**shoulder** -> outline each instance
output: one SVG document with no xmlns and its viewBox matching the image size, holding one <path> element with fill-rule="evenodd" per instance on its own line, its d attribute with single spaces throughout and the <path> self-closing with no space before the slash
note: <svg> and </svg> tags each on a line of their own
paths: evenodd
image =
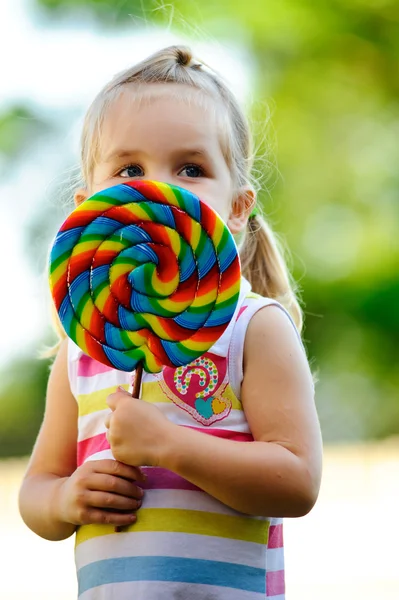
<svg viewBox="0 0 399 600">
<path fill-rule="evenodd" d="M 301 340 L 300 335 L 292 319 L 289 314 L 283 306 L 276 302 L 268 299 L 263 299 L 265 302 L 259 305 L 258 309 L 255 311 L 248 324 L 247 331 L 247 337 L 262 338 L 265 343 L 270 343 L 270 341 L 276 338 L 281 338 L 282 335 L 285 340 L 290 340 L 301 346 Z"/>
<path fill-rule="evenodd" d="M 69 344 L 68 339 L 64 339 L 61 343 L 59 349 L 52 365 L 51 370 L 49 381 L 49 388 L 61 386 L 69 386 L 68 377 Z"/>
<path fill-rule="evenodd" d="M 300 371 L 308 377 L 311 375 L 304 347 L 299 333 L 289 314 L 281 305 L 275 302 L 269 302 L 254 313 L 248 324 L 244 344 L 244 374 L 255 368 L 261 368 L 270 373 L 274 370 L 275 373 L 283 371 L 286 375 L 290 372 Z"/>
</svg>

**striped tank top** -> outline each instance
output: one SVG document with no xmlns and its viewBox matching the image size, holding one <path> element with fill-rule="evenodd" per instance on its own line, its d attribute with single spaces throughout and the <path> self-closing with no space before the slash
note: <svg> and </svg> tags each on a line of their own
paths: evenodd
<svg viewBox="0 0 399 600">
<path fill-rule="evenodd" d="M 79 528 L 76 534 L 75 556 L 80 600 L 263 600 L 285 600 L 282 519 L 249 516 L 233 510 L 175 473 L 161 468 L 143 467 L 148 479 L 142 486 L 145 491 L 142 505 L 137 514 L 137 522 L 117 533 L 110 525 L 86 525 Z M 209 351 L 189 365 L 175 369 L 165 367 L 160 374 L 143 373 L 141 398 L 156 405 L 169 419 L 179 425 L 196 429 L 202 433 L 244 443 L 253 441 L 240 400 L 240 389 L 243 376 L 243 349 L 246 330 L 251 317 L 260 309 L 276 302 L 251 293 L 250 284 L 243 278 L 240 297 L 234 317 L 223 335 Z M 71 389 L 78 403 L 78 465 L 90 460 L 113 458 L 107 441 L 104 420 L 109 411 L 105 399 L 118 385 L 131 390 L 132 375 L 105 366 L 85 355 L 73 342 L 69 341 L 68 366 Z"/>
</svg>

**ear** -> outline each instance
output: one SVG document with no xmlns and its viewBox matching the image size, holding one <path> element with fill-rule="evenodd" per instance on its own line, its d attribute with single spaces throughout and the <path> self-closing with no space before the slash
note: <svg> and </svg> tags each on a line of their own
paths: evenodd
<svg viewBox="0 0 399 600">
<path fill-rule="evenodd" d="M 87 190 L 84 188 L 79 188 L 75 191 L 74 196 L 74 200 L 76 208 L 77 207 L 81 204 L 87 199 L 89 195 Z"/>
<path fill-rule="evenodd" d="M 239 189 L 234 198 L 233 201 L 230 214 L 228 219 L 227 224 L 232 234 L 236 234 L 242 231 L 246 226 L 249 217 L 256 203 L 256 195 L 254 189 L 248 186 Z"/>
</svg>

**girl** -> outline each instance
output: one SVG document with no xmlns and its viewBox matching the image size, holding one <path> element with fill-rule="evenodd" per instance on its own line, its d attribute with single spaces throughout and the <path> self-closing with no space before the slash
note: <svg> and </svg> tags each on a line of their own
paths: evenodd
<svg viewBox="0 0 399 600">
<path fill-rule="evenodd" d="M 82 170 L 85 186 L 75 192 L 76 205 L 97 191 L 131 179 L 150 179 L 179 185 L 192 191 L 221 215 L 232 233 L 244 237 L 241 252 L 243 275 L 239 303 L 232 322 L 217 343 L 202 357 L 184 369 L 165 368 L 159 375 L 144 374 L 141 399 L 132 398 L 127 391 L 132 376 L 103 366 L 82 353 L 70 340 L 62 341 L 50 375 L 45 416 L 20 493 L 20 511 L 28 527 L 48 540 L 62 540 L 76 532 L 76 560 L 80 600 L 104 599 L 133 600 L 182 599 L 249 600 L 284 597 L 284 571 L 281 517 L 299 517 L 311 511 L 318 495 L 321 473 L 321 439 L 310 371 L 300 339 L 301 312 L 270 229 L 259 215 L 254 214 L 255 194 L 250 182 L 252 158 L 248 125 L 233 95 L 213 71 L 193 59 L 187 48 L 171 47 L 159 52 L 115 78 L 100 92 L 87 113 L 82 138 Z M 207 387 L 200 386 L 200 377 L 205 378 Z"/>
</svg>

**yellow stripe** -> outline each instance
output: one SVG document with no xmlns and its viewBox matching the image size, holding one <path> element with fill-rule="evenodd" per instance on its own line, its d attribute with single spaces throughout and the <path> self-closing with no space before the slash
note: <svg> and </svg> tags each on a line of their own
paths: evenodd
<svg viewBox="0 0 399 600">
<path fill-rule="evenodd" d="M 119 264 L 113 264 L 110 269 L 109 271 L 109 275 L 111 284 L 122 275 L 123 275 L 130 272 L 134 270 L 135 268 L 133 265 L 129 264 L 117 263 Z"/>
<path fill-rule="evenodd" d="M 176 207 L 179 207 L 179 204 L 175 195 L 172 189 L 166 184 L 160 183 L 161 184 L 157 184 L 158 189 L 164 194 L 165 198 L 168 202 L 169 203 Z"/>
<path fill-rule="evenodd" d="M 142 387 L 142 394 L 141 398 L 146 402 L 155 404 L 166 403 L 170 403 L 171 401 L 163 391 L 159 382 L 157 381 L 150 381 L 148 382 L 143 382 Z M 222 395 L 222 399 L 230 400 L 232 409 L 241 411 L 243 410 L 242 405 L 235 395 L 230 385 L 227 385 Z M 165 381 L 163 381 L 163 386 L 166 387 Z"/>
<path fill-rule="evenodd" d="M 216 224 L 213 235 L 212 240 L 214 247 L 217 248 L 223 235 L 224 231 L 224 225 L 222 224 L 220 219 L 216 220 Z"/>
<path fill-rule="evenodd" d="M 201 511 L 161 508 L 143 509 L 138 510 L 136 523 L 123 530 L 129 532 L 174 532 L 201 535 L 234 539 L 266 545 L 268 538 L 269 522 L 256 519 L 245 516 L 226 515 Z M 79 528 L 76 535 L 76 546 L 90 539 L 115 533 L 115 528 L 111 525 L 87 525 Z"/>
<path fill-rule="evenodd" d="M 103 312 L 105 304 L 110 295 L 110 289 L 108 285 L 102 289 L 100 293 L 96 296 L 95 303 L 95 304 L 101 313 Z"/>
<path fill-rule="evenodd" d="M 178 314 L 182 312 L 188 308 L 191 304 L 191 299 L 186 300 L 184 301 L 178 302 L 174 300 L 171 300 L 168 298 L 163 299 L 158 297 L 157 301 L 160 307 L 174 314 Z M 146 317 L 147 313 L 141 313 Z"/>
<path fill-rule="evenodd" d="M 228 300 L 237 293 L 239 292 L 240 286 L 239 282 L 234 285 L 228 288 L 223 292 L 218 295 L 218 303 L 221 303 L 227 300 Z"/>
<path fill-rule="evenodd" d="M 160 338 L 163 340 L 174 341 L 173 335 L 169 335 L 162 325 L 162 321 L 160 321 L 158 315 L 153 315 L 149 313 L 142 314 L 142 315 L 149 326 L 158 338 Z"/>
<path fill-rule="evenodd" d="M 107 208 L 112 207 L 116 204 L 114 202 L 106 201 L 103 197 L 102 199 L 88 200 L 81 204 L 75 210 L 83 213 L 88 212 L 88 213 L 92 211 L 100 213 L 104 212 Z"/>
<path fill-rule="evenodd" d="M 167 281 L 162 281 L 155 269 L 152 275 L 151 282 L 153 289 L 159 294 L 164 296 L 168 296 L 174 293 L 178 286 L 180 277 L 178 267 L 176 267 L 177 271 L 171 280 Z"/>
<path fill-rule="evenodd" d="M 71 255 L 73 257 L 79 256 L 79 254 L 86 252 L 90 250 L 94 250 L 101 244 L 101 240 L 91 240 L 87 241 L 79 241 L 77 247 L 76 245 Z"/>
<path fill-rule="evenodd" d="M 209 348 L 209 342 L 205 341 L 197 341 L 192 338 L 190 338 L 184 341 L 184 345 L 190 350 L 197 352 L 201 355 L 205 353 Z"/>
<path fill-rule="evenodd" d="M 107 408 L 106 399 L 110 394 L 115 392 L 115 386 L 95 391 L 88 394 L 78 394 L 79 417 L 103 410 Z M 150 381 L 142 383 L 142 400 L 152 404 L 159 404 L 166 403 L 170 404 L 172 402 L 163 391 L 158 381 Z M 225 398 L 231 402 L 232 409 L 242 411 L 242 405 L 235 395 L 229 384 L 223 392 L 222 399 Z M 128 392 L 129 387 L 128 383 L 121 386 Z"/>
<path fill-rule="evenodd" d="M 211 302 L 215 302 L 218 296 L 218 290 L 216 289 L 212 289 L 214 290 L 210 290 L 208 293 L 201 295 L 196 295 L 191 305 L 194 308 L 196 308 L 204 306 L 210 304 Z"/>
<path fill-rule="evenodd" d="M 52 289 L 53 289 L 60 279 L 65 276 L 65 273 L 67 269 L 69 259 L 69 255 L 65 260 L 61 262 L 58 266 L 53 272 L 50 277 L 50 282 L 53 284 Z"/>
<path fill-rule="evenodd" d="M 241 402 L 235 395 L 230 385 L 227 385 L 222 395 L 222 399 L 225 398 L 231 401 L 232 410 L 233 409 L 243 411 L 242 403 Z"/>
<path fill-rule="evenodd" d="M 87 355 L 87 349 L 85 337 L 85 329 L 78 323 L 76 326 L 76 343 Z"/>
<path fill-rule="evenodd" d="M 195 256 L 195 254 L 201 235 L 202 228 L 201 228 L 200 224 L 193 220 L 192 221 L 191 223 L 192 225 L 191 229 L 192 233 L 190 241 L 189 239 L 189 244 L 191 247 Z"/>
<path fill-rule="evenodd" d="M 119 253 L 121 251 L 126 248 L 127 244 L 127 242 L 122 240 L 116 240 L 115 237 L 111 240 L 107 240 L 102 243 L 100 247 L 101 252 L 102 251 L 107 251 Z"/>
<path fill-rule="evenodd" d="M 93 302 L 90 296 L 88 296 L 85 303 L 80 315 L 80 322 L 85 330 L 89 331 L 90 333 L 90 328 L 92 316 L 93 316 L 94 308 Z"/>
<path fill-rule="evenodd" d="M 175 256 L 178 257 L 180 253 L 181 249 L 181 239 L 178 233 L 174 230 L 170 228 L 166 228 L 166 232 L 169 238 L 171 247 Z"/>
<path fill-rule="evenodd" d="M 151 220 L 151 219 L 143 207 L 136 203 L 132 203 L 124 205 L 124 209 L 143 221 L 147 221 Z"/>
<path fill-rule="evenodd" d="M 79 417 L 92 413 L 103 410 L 108 408 L 106 401 L 108 396 L 116 391 L 116 386 L 114 386 L 89 393 L 90 394 L 79 394 L 78 399 Z M 129 385 L 127 384 L 120 384 L 128 392 Z"/>
<path fill-rule="evenodd" d="M 172 402 L 162 390 L 160 386 L 158 381 L 151 381 L 147 382 L 143 382 L 142 387 L 142 392 L 141 399 L 151 404 L 168 403 L 170 404 Z"/>
</svg>

